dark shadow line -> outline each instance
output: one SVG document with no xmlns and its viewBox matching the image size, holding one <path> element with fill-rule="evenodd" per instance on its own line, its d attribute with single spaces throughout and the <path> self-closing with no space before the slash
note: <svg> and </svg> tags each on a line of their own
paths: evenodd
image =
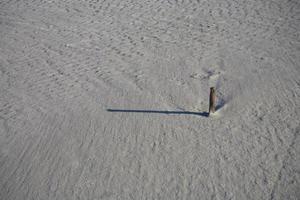
<svg viewBox="0 0 300 200">
<path fill-rule="evenodd" d="M 153 110 L 135 110 L 119 109 L 107 109 L 108 112 L 113 112 L 130 113 L 145 113 L 162 114 L 175 114 L 182 115 L 180 114 L 189 115 L 195 115 L 199 116 L 208 117 L 209 115 L 209 113 L 207 112 L 197 112 L 181 111 L 169 111 Z"/>
</svg>

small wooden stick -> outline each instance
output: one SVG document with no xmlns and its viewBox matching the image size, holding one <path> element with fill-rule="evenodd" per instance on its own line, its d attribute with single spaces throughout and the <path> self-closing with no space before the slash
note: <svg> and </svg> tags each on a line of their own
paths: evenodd
<svg viewBox="0 0 300 200">
<path fill-rule="evenodd" d="M 209 106 L 209 114 L 212 113 L 216 112 L 215 111 L 216 103 L 216 95 L 215 88 L 213 87 L 211 87 L 210 90 Z"/>
</svg>

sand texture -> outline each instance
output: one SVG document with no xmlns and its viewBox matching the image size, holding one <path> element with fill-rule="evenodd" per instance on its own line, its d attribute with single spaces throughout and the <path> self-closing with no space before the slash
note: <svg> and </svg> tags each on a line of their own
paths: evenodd
<svg viewBox="0 0 300 200">
<path fill-rule="evenodd" d="M 236 0 L 34 0 L 0 0 L 0 199 L 7 200 L 146 200 L 190 199 L 213 200 L 300 200 L 300 2 L 296 0 L 260 0 L 254 1 Z M 208 116 L 209 87 L 215 87 L 217 96 L 217 113 Z"/>
</svg>

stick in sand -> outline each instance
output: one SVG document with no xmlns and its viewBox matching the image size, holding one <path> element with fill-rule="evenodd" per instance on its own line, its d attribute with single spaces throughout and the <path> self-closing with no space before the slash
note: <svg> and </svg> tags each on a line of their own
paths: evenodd
<svg viewBox="0 0 300 200">
<path fill-rule="evenodd" d="M 215 88 L 213 87 L 211 87 L 210 90 L 209 106 L 209 114 L 213 113 L 215 112 L 216 102 L 216 95 Z"/>
</svg>

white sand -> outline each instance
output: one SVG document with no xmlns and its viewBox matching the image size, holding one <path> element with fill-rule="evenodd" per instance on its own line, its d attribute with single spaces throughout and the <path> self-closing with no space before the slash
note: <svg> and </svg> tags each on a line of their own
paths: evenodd
<svg viewBox="0 0 300 200">
<path fill-rule="evenodd" d="M 88 1 L 58 0 L 2 0 L 0 6 L 0 198 L 5 200 L 84 199 L 237 199 L 299 199 L 300 195 L 300 79 L 300 3 L 296 0 L 254 1 L 208 0 L 92 0 Z M 209 87 L 217 87 L 218 110 L 216 115 L 207 118 Z"/>
</svg>

